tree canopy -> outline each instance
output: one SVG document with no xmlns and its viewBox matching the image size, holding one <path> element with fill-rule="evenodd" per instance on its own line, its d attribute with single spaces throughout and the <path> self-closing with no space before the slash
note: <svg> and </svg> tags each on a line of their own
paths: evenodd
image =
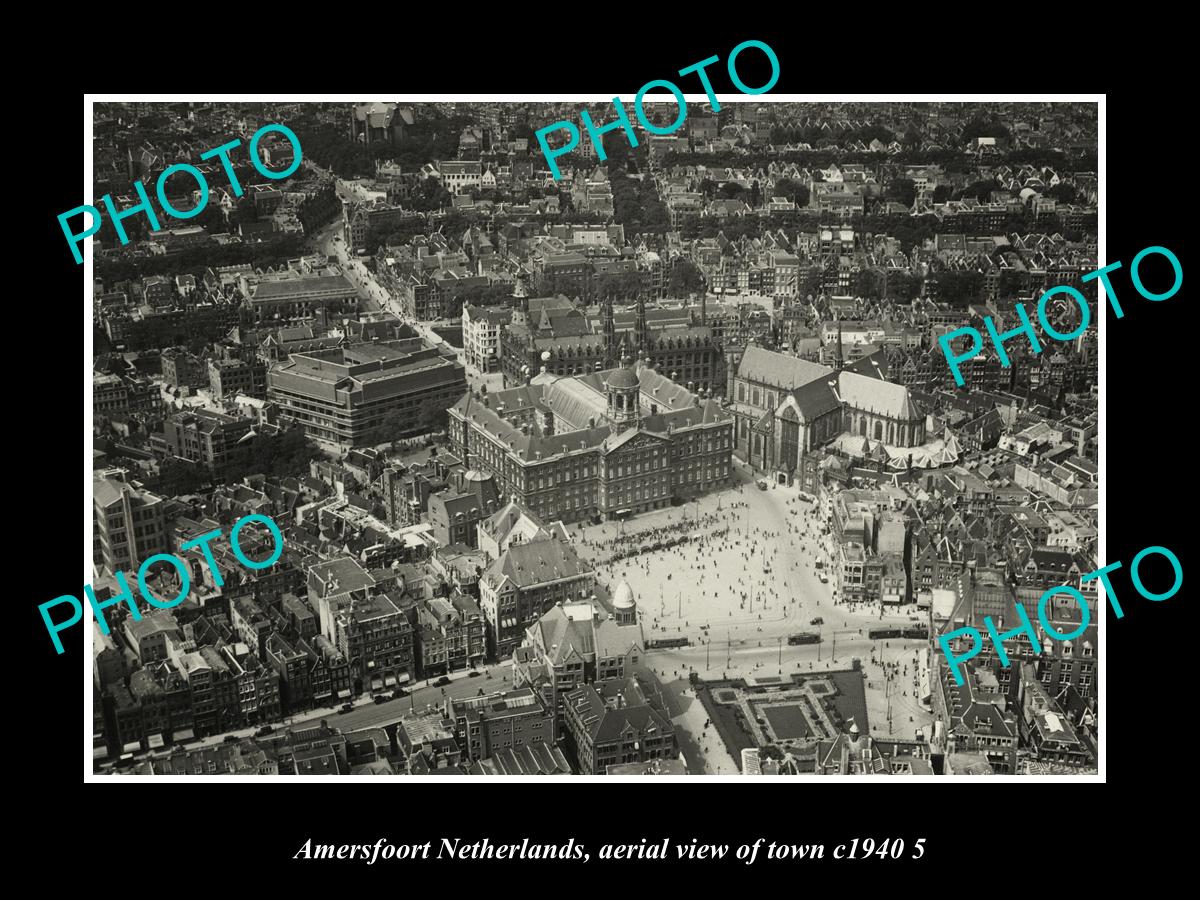
<svg viewBox="0 0 1200 900">
<path fill-rule="evenodd" d="M 189 247 L 176 254 L 138 258 L 128 257 L 118 258 L 98 257 L 96 263 L 96 276 L 107 283 L 140 278 L 151 275 L 188 273 L 200 274 L 207 268 L 247 263 L 256 267 L 278 266 L 305 252 L 305 237 L 301 234 L 288 234 L 269 241 L 250 243 L 208 244 Z"/>
<path fill-rule="evenodd" d="M 451 194 L 438 179 L 430 177 L 422 179 L 411 192 L 406 207 L 414 210 L 423 212 L 441 209 L 451 204 Z"/>
<path fill-rule="evenodd" d="M 782 178 L 776 182 L 772 192 L 773 197 L 782 197 L 792 201 L 799 207 L 805 207 L 809 204 L 810 192 L 808 186 L 790 178 Z"/>
<path fill-rule="evenodd" d="M 307 474 L 310 461 L 321 455 L 316 446 L 308 440 L 302 427 L 294 425 L 286 430 L 275 434 L 260 434 L 253 439 L 246 459 L 242 464 L 229 467 L 226 474 L 226 481 L 235 481 L 252 474 L 264 474 L 270 477 L 295 477 Z"/>
<path fill-rule="evenodd" d="M 914 181 L 909 178 L 900 178 L 890 181 L 885 191 L 885 197 L 900 203 L 906 207 L 912 207 L 916 199 L 917 189 Z"/>
<path fill-rule="evenodd" d="M 981 272 L 973 271 L 941 271 L 936 274 L 937 290 L 938 299 L 954 306 L 964 307 L 969 304 L 980 300 L 984 283 L 984 277 Z"/>
<path fill-rule="evenodd" d="M 668 293 L 677 296 L 681 296 L 705 290 L 705 280 L 701 271 L 692 261 L 685 258 L 678 258 L 672 268 L 668 282 Z"/>
</svg>

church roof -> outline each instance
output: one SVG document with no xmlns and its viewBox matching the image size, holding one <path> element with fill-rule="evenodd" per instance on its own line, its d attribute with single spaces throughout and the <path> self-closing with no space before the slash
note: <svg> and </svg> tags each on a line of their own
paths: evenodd
<svg viewBox="0 0 1200 900">
<path fill-rule="evenodd" d="M 794 390 L 792 395 L 801 414 L 802 421 L 809 423 L 824 415 L 839 409 L 840 405 L 828 382 L 832 378 L 819 378 Z"/>
<path fill-rule="evenodd" d="M 806 360 L 754 346 L 750 346 L 746 349 L 738 368 L 738 377 L 782 388 L 794 389 L 833 373 L 831 368 Z"/>
<path fill-rule="evenodd" d="M 901 421 L 911 421 L 923 419 L 924 414 L 911 397 L 906 387 L 852 372 L 842 371 L 838 377 L 838 392 L 843 402 L 854 409 L 884 416 Z"/>
</svg>

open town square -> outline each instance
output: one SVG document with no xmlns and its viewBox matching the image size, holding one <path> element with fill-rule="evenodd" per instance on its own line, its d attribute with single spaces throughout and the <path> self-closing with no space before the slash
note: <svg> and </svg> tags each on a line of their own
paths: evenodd
<svg viewBox="0 0 1200 900">
<path fill-rule="evenodd" d="M 880 603 L 839 603 L 831 570 L 832 539 L 827 522 L 827 508 L 795 487 L 768 484 L 763 491 L 745 465 L 737 464 L 735 486 L 677 507 L 643 513 L 630 520 L 577 526 L 573 534 L 579 554 L 597 567 L 597 578 L 614 585 L 626 580 L 637 598 L 647 643 L 683 637 L 688 646 L 649 650 L 646 661 L 683 708 L 677 722 L 694 740 L 707 774 L 736 774 L 741 769 L 711 728 L 704 728 L 705 715 L 687 682 L 689 671 L 706 680 L 847 669 L 858 658 L 863 672 L 871 731 L 876 736 L 910 739 L 933 720 L 919 702 L 915 683 L 918 652 L 928 644 L 924 639 L 870 640 L 868 630 L 879 626 L 911 627 L 919 618 L 914 605 L 882 608 Z M 821 642 L 790 646 L 788 637 L 799 632 L 819 632 Z M 650 548 L 685 536 L 688 540 L 656 550 Z"/>
</svg>

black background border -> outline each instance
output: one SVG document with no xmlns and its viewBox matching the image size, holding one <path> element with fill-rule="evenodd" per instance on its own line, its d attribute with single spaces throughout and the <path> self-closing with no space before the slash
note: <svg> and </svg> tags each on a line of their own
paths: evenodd
<svg viewBox="0 0 1200 900">
<path fill-rule="evenodd" d="M 1125 310 L 1122 320 L 1106 311 L 1106 386 L 1100 400 L 1108 413 L 1101 449 L 1106 465 L 1107 561 L 1122 560 L 1127 566 L 1113 579 L 1127 616 L 1103 625 L 1106 785 L 1038 784 L 1011 778 L 961 784 L 775 782 L 599 783 L 552 779 L 451 784 L 401 779 L 369 794 L 300 783 L 270 793 L 178 794 L 191 786 L 144 779 L 167 793 L 102 797 L 81 780 L 82 660 L 76 642 L 57 657 L 36 609 L 47 598 L 77 592 L 80 446 L 73 442 L 82 365 L 71 349 L 81 332 L 74 316 L 41 315 L 51 309 L 77 309 L 83 267 L 74 263 L 55 216 L 80 204 L 81 145 L 69 139 L 85 103 L 65 87 L 53 104 L 61 135 L 26 146 L 43 176 L 26 246 L 43 260 L 23 311 L 17 352 L 39 376 L 23 384 L 42 396 L 10 412 L 10 485 L 16 489 L 20 528 L 9 567 L 22 573 L 13 646 L 27 655 L 13 682 L 17 778 L 28 766 L 37 778 L 38 799 L 29 812 L 43 833 L 62 834 L 66 816 L 80 816 L 84 858 L 108 858 L 107 877 L 125 882 L 127 864 L 161 884 L 220 875 L 299 876 L 306 885 L 344 885 L 363 874 L 434 876 L 446 868 L 478 873 L 514 863 L 303 863 L 290 858 L 309 836 L 315 843 L 399 842 L 460 838 L 561 843 L 570 836 L 594 849 L 605 841 L 824 842 L 828 847 L 855 837 L 927 837 L 927 853 L 912 875 L 978 886 L 1083 849 L 1093 862 L 1109 842 L 1161 847 L 1167 828 L 1142 829 L 1125 817 L 1161 794 L 1141 785 L 1186 772 L 1189 756 L 1175 733 L 1184 724 L 1183 652 L 1167 642 L 1186 635 L 1186 587 L 1170 601 L 1154 604 L 1134 596 L 1126 575 L 1129 559 L 1152 544 L 1171 547 L 1188 573 L 1192 491 L 1187 489 L 1193 352 L 1184 290 L 1162 304 L 1141 300 L 1128 283 L 1128 261 L 1146 245 L 1172 248 L 1186 269 L 1183 222 L 1190 192 L 1187 115 L 1164 77 L 1140 58 L 1118 72 L 1111 55 L 1103 73 L 1085 74 L 1099 62 L 1092 37 L 1067 33 L 1035 50 L 975 39 L 978 47 L 936 50 L 946 37 L 875 45 L 864 22 L 847 56 L 822 27 L 783 34 L 756 27 L 703 29 L 693 38 L 611 18 L 588 41 L 586 24 L 538 26 L 515 43 L 365 26 L 316 53 L 311 73 L 293 63 L 287 36 L 274 45 L 274 63 L 247 52 L 230 72 L 134 72 L 123 65 L 90 87 L 98 93 L 170 88 L 170 93 L 345 92 L 369 86 L 374 96 L 500 90 L 531 94 L 607 91 L 627 99 L 650 80 L 717 53 L 722 64 L 711 69 L 717 93 L 731 92 L 722 63 L 732 46 L 751 37 L 769 42 L 782 63 L 780 80 L 770 93 L 1107 93 L 1106 184 L 1101 187 L 1108 261 L 1123 260 L 1114 282 Z M 605 863 L 713 885 L 784 869 L 807 876 L 795 887 L 839 884 L 842 875 L 898 875 L 901 863 Z M 530 883 L 525 890 L 572 891 L 589 882 Z M 738 60 L 749 85 L 765 82 L 753 69 L 753 51 Z M 1023 852 L 1037 853 L 1039 864 L 1020 861 Z M 1158 44 L 1138 52 L 1171 55 Z"/>
</svg>

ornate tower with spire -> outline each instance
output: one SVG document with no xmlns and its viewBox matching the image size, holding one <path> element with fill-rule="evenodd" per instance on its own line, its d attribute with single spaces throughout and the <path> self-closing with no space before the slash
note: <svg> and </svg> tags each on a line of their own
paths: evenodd
<svg viewBox="0 0 1200 900">
<path fill-rule="evenodd" d="M 639 292 L 637 297 L 636 314 L 634 329 L 634 344 L 639 358 L 643 358 L 649 350 L 645 308 L 645 300 L 644 293 Z"/>
<path fill-rule="evenodd" d="M 835 370 L 840 372 L 844 366 L 842 335 L 842 328 L 839 318 L 837 336 L 836 353 Z"/>
<path fill-rule="evenodd" d="M 617 364 L 617 347 L 615 325 L 611 295 L 604 301 L 603 310 L 603 320 L 602 324 L 603 330 L 604 368 L 611 368 Z"/>
</svg>

